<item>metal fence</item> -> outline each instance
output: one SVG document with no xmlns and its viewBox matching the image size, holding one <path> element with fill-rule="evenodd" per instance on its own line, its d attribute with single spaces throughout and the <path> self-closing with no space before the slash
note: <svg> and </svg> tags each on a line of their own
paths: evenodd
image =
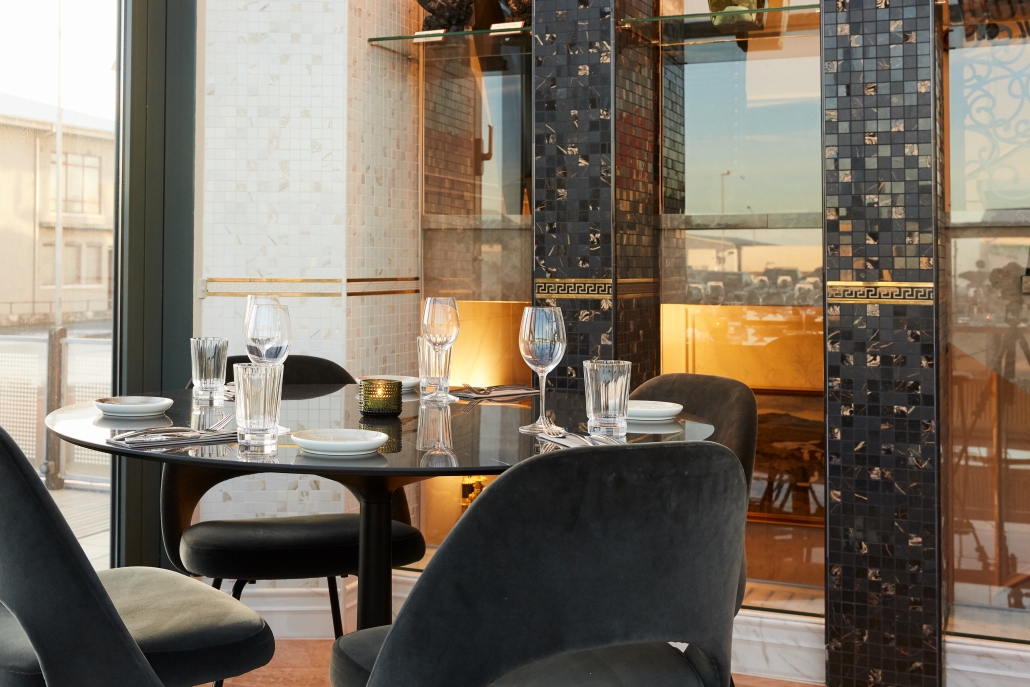
<svg viewBox="0 0 1030 687">
<path fill-rule="evenodd" d="M 57 384 L 55 391 L 61 405 L 90 400 L 111 394 L 111 339 L 53 338 L 61 347 L 60 366 L 54 375 L 48 372 L 48 337 L 44 335 L 26 335 L 8 336 L 0 335 L 0 424 L 19 444 L 31 462 L 39 466 L 46 460 L 44 419 L 46 412 L 48 383 Z M 58 470 L 62 478 L 102 483 L 110 480 L 110 459 L 108 455 L 62 443 Z"/>
</svg>

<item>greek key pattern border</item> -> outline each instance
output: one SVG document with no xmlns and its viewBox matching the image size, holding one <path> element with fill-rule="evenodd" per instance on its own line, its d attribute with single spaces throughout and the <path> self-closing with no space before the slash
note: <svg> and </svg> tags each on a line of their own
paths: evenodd
<svg viewBox="0 0 1030 687">
<path fill-rule="evenodd" d="M 535 284 L 535 298 L 593 298 L 600 299 L 612 297 L 613 289 L 613 282 L 609 279 L 536 279 Z"/>
<path fill-rule="evenodd" d="M 902 304 L 929 305 L 934 303 L 934 284 L 930 282 L 857 282 L 829 281 L 826 285 L 826 299 L 828 303 Z"/>
</svg>

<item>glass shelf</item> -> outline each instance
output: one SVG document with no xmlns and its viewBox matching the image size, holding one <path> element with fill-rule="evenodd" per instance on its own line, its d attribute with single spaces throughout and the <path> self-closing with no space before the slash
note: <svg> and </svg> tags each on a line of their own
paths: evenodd
<svg viewBox="0 0 1030 687">
<path fill-rule="evenodd" d="M 422 38 L 426 44 L 438 44 L 449 39 L 468 36 L 500 36 L 522 34 L 527 34 L 531 32 L 531 27 L 522 27 L 520 28 L 490 29 L 474 30 L 455 32 L 447 32 L 440 34 L 407 35 L 395 36 L 371 37 L 366 41 L 371 44 L 404 41 L 414 41 Z"/>
<path fill-rule="evenodd" d="M 697 44 L 736 43 L 743 45 L 750 41 L 769 39 L 777 41 L 784 38 L 802 36 L 819 36 L 820 4 L 806 4 L 781 7 L 774 7 L 647 17 L 626 18 L 619 22 L 619 29 L 637 33 L 644 39 L 665 48 L 675 48 Z M 732 18 L 740 18 L 733 21 L 724 21 Z M 723 20 L 716 24 L 716 19 Z"/>
<path fill-rule="evenodd" d="M 709 19 L 719 16 L 724 16 L 777 13 L 797 11 L 811 11 L 820 12 L 820 4 L 810 4 L 784 7 L 772 7 L 753 9 L 736 10 L 719 12 L 699 13 L 630 18 L 620 20 L 620 24 L 624 26 L 649 23 L 677 23 L 695 20 Z"/>
</svg>

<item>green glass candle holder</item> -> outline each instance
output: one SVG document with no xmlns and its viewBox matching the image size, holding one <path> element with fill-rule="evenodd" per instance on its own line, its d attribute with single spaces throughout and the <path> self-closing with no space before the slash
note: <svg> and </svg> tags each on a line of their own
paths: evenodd
<svg viewBox="0 0 1030 687">
<path fill-rule="evenodd" d="M 360 429 L 380 432 L 387 435 L 388 439 L 381 449 L 379 453 L 388 454 L 399 453 L 402 449 L 402 434 L 403 430 L 401 421 L 397 416 L 367 415 L 361 418 L 358 424 Z"/>
<path fill-rule="evenodd" d="M 396 416 L 400 414 L 402 406 L 401 396 L 402 392 L 401 382 L 393 380 L 377 379 L 366 379 L 359 382 L 359 410 L 363 415 L 380 416 Z"/>
</svg>

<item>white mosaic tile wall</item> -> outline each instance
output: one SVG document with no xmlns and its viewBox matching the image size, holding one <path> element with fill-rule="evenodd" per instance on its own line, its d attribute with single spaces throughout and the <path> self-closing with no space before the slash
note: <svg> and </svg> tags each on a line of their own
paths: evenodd
<svg viewBox="0 0 1030 687">
<path fill-rule="evenodd" d="M 201 4 L 204 54 L 199 68 L 203 73 L 202 208 L 198 278 L 359 279 L 419 275 L 417 62 L 367 43 L 369 36 L 408 34 L 418 29 L 423 15 L 415 0 L 301 0 L 208 0 Z M 419 294 L 396 294 L 338 298 L 288 298 L 294 333 L 293 352 L 330 358 L 342 364 L 353 374 L 412 373 L 417 367 L 414 345 L 418 322 Z M 338 485 L 318 478 L 266 474 L 232 480 L 211 491 L 200 504 L 200 519 L 261 517 L 358 510 L 355 500 Z M 243 298 L 209 297 L 200 300 L 200 333 L 230 338 L 230 353 L 242 353 Z M 285 584 L 311 585 L 317 580 Z"/>
<path fill-rule="evenodd" d="M 421 28 L 422 10 L 413 0 L 350 0 L 348 41 L 347 150 L 347 270 L 349 279 L 408 278 L 419 275 L 419 138 L 418 63 L 406 54 L 417 55 L 409 43 L 376 46 L 368 44 L 368 37 L 409 35 Z M 365 373 L 417 374 L 417 356 L 414 340 L 418 332 L 420 294 L 394 294 L 390 295 L 349 297 L 347 307 L 348 350 L 347 366 Z"/>
</svg>

